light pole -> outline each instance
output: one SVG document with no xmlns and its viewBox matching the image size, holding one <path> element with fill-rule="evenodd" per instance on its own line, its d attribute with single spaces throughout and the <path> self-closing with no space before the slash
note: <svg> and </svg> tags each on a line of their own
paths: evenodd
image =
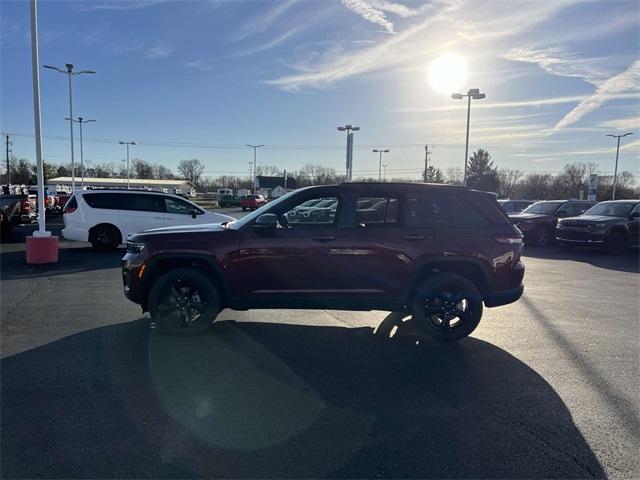
<svg viewBox="0 0 640 480">
<path fill-rule="evenodd" d="M 78 117 L 78 119 L 72 121 L 79 123 L 80 129 L 80 144 L 81 166 L 81 189 L 84 189 L 84 172 L 83 149 L 83 123 L 97 122 L 95 120 L 89 119 L 85 119 L 82 117 Z M 64 118 L 67 120 L 69 118 Z"/>
<path fill-rule="evenodd" d="M 373 149 L 372 152 L 375 153 L 379 153 L 379 176 L 378 181 L 382 180 L 381 179 L 382 167 L 382 157 L 383 153 L 387 153 L 391 150 L 387 149 L 383 150 L 376 149 Z"/>
<path fill-rule="evenodd" d="M 360 127 L 349 125 L 341 126 L 337 127 L 337 131 L 347 131 L 346 160 L 346 176 L 347 181 L 352 181 L 353 153 L 353 133 L 351 132 L 359 131 Z"/>
<path fill-rule="evenodd" d="M 123 142 L 125 141 L 119 141 L 119 144 L 124 145 L 126 145 L 126 162 L 127 180 L 126 185 L 127 189 L 129 189 L 130 177 L 130 173 L 129 152 L 129 146 L 132 145 L 136 145 L 136 141 Z"/>
<path fill-rule="evenodd" d="M 617 176 L 618 163 L 620 144 L 620 139 L 633 134 L 633 132 L 629 132 L 622 135 L 618 135 L 608 134 L 606 136 L 617 138 L 617 143 L 616 156 L 614 174 L 613 185 L 612 200 L 615 200 L 616 196 Z"/>
<path fill-rule="evenodd" d="M 465 155 L 464 160 L 464 172 L 463 185 L 466 186 L 467 182 L 467 169 L 468 157 L 469 135 L 470 117 L 471 99 L 477 100 L 485 98 L 487 96 L 483 93 L 480 93 L 479 89 L 469 89 L 467 94 L 453 93 L 452 96 L 453 99 L 462 99 L 467 96 L 468 100 L 467 122 L 466 133 Z"/>
<path fill-rule="evenodd" d="M 70 135 L 71 147 L 71 162 L 72 184 L 72 191 L 75 191 L 75 170 L 74 151 L 73 128 L 72 90 L 72 75 L 91 74 L 95 74 L 96 72 L 92 70 L 84 70 L 73 72 L 74 64 L 66 64 L 66 70 L 54 66 L 44 65 L 44 68 L 55 70 L 68 76 L 69 106 Z"/>
<path fill-rule="evenodd" d="M 257 149 L 264 146 L 263 144 L 258 145 L 246 144 L 246 146 L 252 148 L 253 150 L 253 169 L 254 173 L 253 178 L 252 193 L 256 193 L 257 173 L 257 168 L 256 155 Z"/>
<path fill-rule="evenodd" d="M 388 165 L 389 164 L 383 164 L 382 166 L 384 170 L 383 177 L 383 181 L 386 181 L 386 169 Z"/>
</svg>

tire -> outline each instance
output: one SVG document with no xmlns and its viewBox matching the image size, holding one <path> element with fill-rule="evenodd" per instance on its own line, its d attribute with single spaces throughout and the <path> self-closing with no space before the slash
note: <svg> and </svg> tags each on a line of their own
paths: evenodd
<svg viewBox="0 0 640 480">
<path fill-rule="evenodd" d="M 246 207 L 242 207 L 242 210 L 243 212 L 246 211 Z"/>
<path fill-rule="evenodd" d="M 459 340 L 471 334 L 478 325 L 482 317 L 483 309 L 483 302 L 481 294 L 471 281 L 455 274 L 443 273 L 425 280 L 417 288 L 412 307 L 415 324 L 419 331 L 438 341 L 452 341 Z"/>
<path fill-rule="evenodd" d="M 533 236 L 534 244 L 538 246 L 545 247 L 550 245 L 553 241 L 553 236 L 552 231 L 549 227 L 545 226 L 539 226 L 534 230 Z"/>
<path fill-rule="evenodd" d="M 173 269 L 162 275 L 154 282 L 148 297 L 148 307 L 152 318 L 161 332 L 178 336 L 194 336 L 204 333 L 215 319 L 221 308 L 221 300 L 218 290 L 208 277 L 196 269 L 189 268 Z"/>
<path fill-rule="evenodd" d="M 626 251 L 627 245 L 627 239 L 624 233 L 616 231 L 609 234 L 607 238 L 606 247 L 607 252 L 611 254 L 618 255 L 622 254 Z"/>
<path fill-rule="evenodd" d="M 104 224 L 91 228 L 89 241 L 96 250 L 114 250 L 121 244 L 122 240 L 120 232 L 117 227 L 110 224 Z"/>
</svg>

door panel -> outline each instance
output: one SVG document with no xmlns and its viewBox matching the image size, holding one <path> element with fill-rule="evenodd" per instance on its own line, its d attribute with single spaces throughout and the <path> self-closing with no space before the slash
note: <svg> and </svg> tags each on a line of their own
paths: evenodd
<svg viewBox="0 0 640 480">
<path fill-rule="evenodd" d="M 128 235 L 150 229 L 164 227 L 161 198 L 159 195 L 141 194 L 128 194 L 117 194 L 121 203 L 118 213 L 122 229 L 124 230 L 125 235 L 124 242 Z"/>
</svg>

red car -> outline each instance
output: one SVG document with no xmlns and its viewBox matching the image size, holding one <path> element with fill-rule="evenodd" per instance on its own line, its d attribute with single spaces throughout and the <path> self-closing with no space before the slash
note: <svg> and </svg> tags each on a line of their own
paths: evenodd
<svg viewBox="0 0 640 480">
<path fill-rule="evenodd" d="M 303 188 L 285 195 L 239 220 L 217 224 L 163 228 L 135 234 L 129 238 L 122 267 L 125 295 L 150 313 L 160 330 L 181 335 L 203 333 L 223 308 L 242 310 L 253 308 L 306 308 L 397 311 L 411 313 L 415 321 L 424 332 L 440 340 L 457 340 L 470 334 L 480 322 L 484 306 L 493 307 L 517 301 L 523 291 L 524 266 L 520 260 L 523 236 L 500 208 L 493 194 L 444 185 L 384 183 L 347 183 L 342 185 Z M 298 216 L 296 210 L 316 199 L 333 200 L 330 214 Z"/>
<path fill-rule="evenodd" d="M 260 207 L 267 204 L 266 199 L 261 195 L 257 195 L 249 195 L 240 199 L 240 205 L 243 211 L 250 210 L 255 210 Z"/>
</svg>

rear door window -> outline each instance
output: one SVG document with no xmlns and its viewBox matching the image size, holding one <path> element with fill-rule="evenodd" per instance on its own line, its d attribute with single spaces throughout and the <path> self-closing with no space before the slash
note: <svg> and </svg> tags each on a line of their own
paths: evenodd
<svg viewBox="0 0 640 480">
<path fill-rule="evenodd" d="M 399 203 L 398 198 L 390 197 L 357 197 L 356 222 L 366 226 L 373 226 L 398 225 L 399 208 L 398 207 Z"/>
<path fill-rule="evenodd" d="M 128 194 L 110 193 L 92 193 L 90 194 L 85 194 L 83 197 L 85 201 L 90 207 L 100 209 L 123 210 L 129 209 L 128 206 L 132 200 Z"/>
<path fill-rule="evenodd" d="M 414 195 L 410 194 L 407 199 L 406 218 L 407 227 L 419 228 L 424 227 L 479 228 L 489 226 L 489 221 L 472 203 L 461 197 L 445 193 L 440 194 L 434 193 L 419 193 Z"/>
</svg>

